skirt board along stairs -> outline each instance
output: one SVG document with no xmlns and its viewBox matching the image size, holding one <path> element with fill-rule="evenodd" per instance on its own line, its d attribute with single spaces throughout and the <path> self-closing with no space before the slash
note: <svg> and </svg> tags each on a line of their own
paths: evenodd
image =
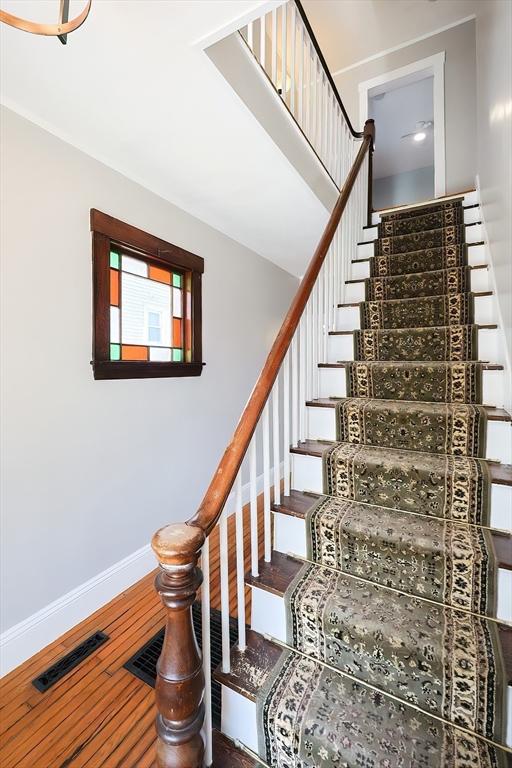
<svg viewBox="0 0 512 768">
<path fill-rule="evenodd" d="M 258 574 L 248 573 L 245 581 L 252 588 L 252 624 L 245 651 L 232 648 L 230 674 L 217 670 L 215 676 L 222 685 L 222 731 L 248 748 L 236 753 L 229 765 L 252 766 L 261 761 L 273 768 L 338 768 L 345 766 L 421 768 L 500 768 L 511 764 L 512 726 L 512 471 L 511 416 L 502 409 L 505 385 L 492 292 L 489 287 L 478 207 L 462 197 L 388 212 L 365 231 L 347 288 L 346 304 L 339 306 L 337 330 L 329 334 L 328 359 L 317 368 L 320 396 L 307 402 L 307 439 L 291 448 L 292 491 L 273 506 L 274 547 L 270 561 L 260 560 Z M 231 744 L 219 733 L 216 744 Z"/>
</svg>

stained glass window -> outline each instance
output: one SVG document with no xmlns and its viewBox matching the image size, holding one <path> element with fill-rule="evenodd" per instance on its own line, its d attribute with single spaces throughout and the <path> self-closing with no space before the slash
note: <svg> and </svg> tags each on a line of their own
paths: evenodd
<svg viewBox="0 0 512 768">
<path fill-rule="evenodd" d="M 92 209 L 91 220 L 95 288 L 94 347 L 94 373 L 96 378 L 116 378 L 200 375 L 202 368 L 201 337 L 201 277 L 204 267 L 202 258 L 104 214 Z"/>
<path fill-rule="evenodd" d="M 185 340 L 183 330 L 183 275 L 178 271 L 152 265 L 143 259 L 127 255 L 120 251 L 110 250 L 110 360 L 150 360 L 156 362 L 180 362 L 186 359 Z"/>
</svg>

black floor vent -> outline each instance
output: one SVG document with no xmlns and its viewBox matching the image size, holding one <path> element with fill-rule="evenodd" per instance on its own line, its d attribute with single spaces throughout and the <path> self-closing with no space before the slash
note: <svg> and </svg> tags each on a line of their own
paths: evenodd
<svg viewBox="0 0 512 768">
<path fill-rule="evenodd" d="M 95 651 L 99 647 L 106 642 L 109 638 L 104 632 L 97 631 L 65 656 L 32 681 L 32 683 L 40 692 L 44 692 L 50 688 Z"/>
<path fill-rule="evenodd" d="M 123 666 L 134 675 L 154 688 L 156 677 L 156 665 L 162 649 L 164 633 L 164 629 L 161 629 L 137 652 Z M 221 623 L 221 612 L 212 609 L 210 622 L 211 630 L 211 665 L 212 673 L 221 662 L 222 658 Z M 212 680 L 212 718 L 214 727 L 220 730 L 221 700 L 221 685 Z M 199 603 L 195 603 L 192 608 L 194 627 L 200 648 L 201 646 L 202 623 L 201 618 L 201 607 Z M 238 628 L 236 619 L 230 618 L 230 645 L 236 644 L 238 638 Z"/>
</svg>

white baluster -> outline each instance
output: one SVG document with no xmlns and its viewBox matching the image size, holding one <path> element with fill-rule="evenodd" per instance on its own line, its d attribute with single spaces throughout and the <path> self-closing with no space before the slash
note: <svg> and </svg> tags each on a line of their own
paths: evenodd
<svg viewBox="0 0 512 768">
<path fill-rule="evenodd" d="M 211 765 L 213 759 L 212 752 L 212 722 L 211 699 L 211 647 L 210 624 L 210 569 L 209 546 L 209 538 L 206 538 L 202 549 L 201 562 L 201 568 L 203 575 L 203 583 L 201 589 L 202 640 L 203 671 L 205 683 L 204 697 L 205 709 L 204 725 L 205 741 L 205 752 L 204 761 L 207 766 Z"/>
<path fill-rule="evenodd" d="M 260 20 L 260 64 L 265 71 L 266 65 L 266 15 L 263 15 Z"/>
<path fill-rule="evenodd" d="M 280 452 L 279 445 L 280 439 L 279 416 L 279 376 L 275 382 L 272 393 L 272 405 L 273 427 L 273 445 L 274 499 L 274 504 L 279 504 L 281 500 L 280 477 Z"/>
<path fill-rule="evenodd" d="M 299 382 L 298 359 L 298 338 L 299 330 L 298 328 L 292 339 L 291 352 L 292 362 L 291 360 L 292 376 L 292 445 L 296 447 L 299 437 L 299 407 L 298 392 Z"/>
<path fill-rule="evenodd" d="M 284 359 L 283 372 L 283 453 L 284 475 L 284 496 L 290 496 L 290 354 L 289 350 Z"/>
<path fill-rule="evenodd" d="M 241 471 L 240 469 L 235 482 L 235 504 L 236 526 L 236 562 L 237 584 L 237 602 L 238 624 L 238 645 L 240 650 L 244 651 L 246 647 L 246 623 L 245 600 L 245 573 L 244 550 L 243 512 Z"/>
<path fill-rule="evenodd" d="M 296 81 L 296 7 L 293 2 L 291 6 L 290 23 L 290 34 L 291 32 L 290 48 L 290 109 L 293 115 L 296 115 L 295 107 L 296 101 L 295 97 Z"/>
<path fill-rule="evenodd" d="M 306 409 L 305 405 L 306 397 L 307 376 L 306 369 L 307 362 L 306 343 L 306 318 L 304 312 L 299 325 L 299 412 L 299 437 L 300 441 L 304 441 L 306 436 Z"/>
<path fill-rule="evenodd" d="M 256 435 L 254 434 L 251 440 L 249 448 L 250 500 L 250 521 L 251 555 L 251 570 L 252 576 L 258 576 L 259 572 L 258 559 L 259 561 L 258 544 L 258 518 L 257 501 L 256 468 Z"/>
<path fill-rule="evenodd" d="M 305 54 L 304 33 L 304 29 L 302 19 L 299 18 L 298 22 L 299 30 L 298 68 L 298 113 L 297 118 L 300 126 L 304 129 L 304 58 Z"/>
<path fill-rule="evenodd" d="M 272 82 L 277 90 L 278 87 L 277 76 L 277 52 L 278 38 L 277 15 L 277 9 L 273 9 L 271 13 L 271 32 L 272 54 L 272 59 L 271 76 Z"/>
<path fill-rule="evenodd" d="M 228 528 L 227 511 L 225 507 L 222 512 L 219 524 L 219 538 L 220 572 L 221 604 L 222 651 L 222 669 L 224 673 L 230 673 L 230 656 L 229 609 L 229 587 L 228 564 L 229 551 L 228 546 Z"/>
<path fill-rule="evenodd" d="M 267 401 L 263 410 L 262 423 L 263 455 L 263 474 L 264 508 L 264 545 L 265 559 L 268 563 L 271 559 L 271 505 L 270 482 L 270 441 L 269 418 L 269 406 Z"/>
<path fill-rule="evenodd" d="M 284 102 L 286 103 L 286 91 L 287 93 L 286 83 L 287 71 L 286 73 L 287 50 L 287 4 L 281 5 L 281 31 L 282 35 L 281 48 L 281 95 Z"/>
<path fill-rule="evenodd" d="M 248 44 L 252 51 L 254 48 L 254 34 L 253 23 L 252 21 L 248 23 L 247 28 L 247 40 Z"/>
</svg>

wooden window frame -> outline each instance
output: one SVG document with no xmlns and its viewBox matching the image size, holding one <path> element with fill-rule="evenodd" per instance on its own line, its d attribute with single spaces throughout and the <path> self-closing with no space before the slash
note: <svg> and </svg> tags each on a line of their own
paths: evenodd
<svg viewBox="0 0 512 768">
<path fill-rule="evenodd" d="M 90 210 L 90 226 L 92 233 L 93 283 L 93 371 L 95 379 L 125 379 L 171 377 L 200 376 L 204 365 L 202 359 L 202 299 L 201 288 L 204 265 L 203 258 L 95 209 Z M 184 321 L 191 319 L 191 361 L 173 362 L 139 361 L 111 361 L 110 355 L 110 247 L 116 248 L 152 264 L 189 273 L 191 280 L 191 318 L 185 317 L 187 302 L 183 302 Z"/>
</svg>

